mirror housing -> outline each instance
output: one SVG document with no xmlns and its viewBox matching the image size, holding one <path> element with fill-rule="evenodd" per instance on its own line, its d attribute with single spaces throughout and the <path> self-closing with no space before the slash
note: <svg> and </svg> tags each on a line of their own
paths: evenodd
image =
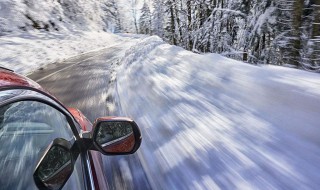
<svg viewBox="0 0 320 190">
<path fill-rule="evenodd" d="M 103 118 L 98 118 L 93 125 L 92 138 L 94 147 L 104 155 L 123 155 L 132 154 L 136 152 L 140 146 L 142 139 L 140 130 L 136 123 L 132 120 L 128 118 L 118 117 L 107 117 Z"/>
<path fill-rule="evenodd" d="M 33 175 L 36 186 L 40 189 L 61 190 L 65 184 L 73 173 L 75 161 L 81 152 L 91 150 L 97 150 L 105 155 L 126 155 L 135 153 L 137 151 L 141 144 L 142 139 L 140 129 L 134 121 L 128 118 L 118 117 L 106 117 L 102 118 L 98 118 L 93 125 L 93 130 L 90 132 L 84 132 L 80 134 L 81 138 L 72 143 L 64 139 L 60 138 L 55 139 L 47 148 L 37 165 Z"/>
<path fill-rule="evenodd" d="M 71 150 L 71 143 L 66 140 L 61 138 L 57 138 L 51 143 L 38 163 L 33 176 L 35 183 L 39 189 L 59 190 L 63 187 L 70 177 L 74 169 L 74 156 Z"/>
</svg>

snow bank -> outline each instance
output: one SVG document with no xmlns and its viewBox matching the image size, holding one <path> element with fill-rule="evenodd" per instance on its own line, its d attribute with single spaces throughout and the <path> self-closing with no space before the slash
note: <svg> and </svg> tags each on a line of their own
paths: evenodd
<svg viewBox="0 0 320 190">
<path fill-rule="evenodd" d="M 115 88 L 111 90 L 119 106 L 119 113 L 134 118 L 141 127 L 143 135 L 143 142 L 139 154 L 149 178 L 153 187 L 161 189 L 315 189 L 320 186 L 320 139 L 320 75 L 286 68 L 274 67 L 257 67 L 226 58 L 216 54 L 198 55 L 164 43 L 156 37 L 150 37 L 130 49 L 126 55 L 117 71 L 117 80 Z"/>
<path fill-rule="evenodd" d="M 78 55 L 85 52 L 92 51 L 110 46 L 116 43 L 120 43 L 123 39 L 113 34 L 102 32 L 81 32 L 70 34 L 72 33 L 36 32 L 28 32 L 30 33 L 17 34 L 13 34 L 0 37 L 0 64 L 17 72 L 22 74 L 26 74 L 33 71 L 38 68 L 46 65 L 47 64 L 57 62 L 70 57 Z"/>
<path fill-rule="evenodd" d="M 160 38 L 157 36 L 151 36 L 153 37 L 142 38 L 138 45 L 134 46 L 127 51 L 126 52 L 124 57 L 121 61 L 123 70 L 126 70 L 128 66 L 129 65 L 135 62 L 139 62 L 141 58 L 142 58 L 157 46 L 161 44 L 164 44 L 164 41 Z"/>
</svg>

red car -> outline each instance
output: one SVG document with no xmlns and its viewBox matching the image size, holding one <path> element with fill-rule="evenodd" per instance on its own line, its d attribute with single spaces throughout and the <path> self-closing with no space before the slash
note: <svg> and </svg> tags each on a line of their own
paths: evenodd
<svg viewBox="0 0 320 190">
<path fill-rule="evenodd" d="M 1 189 L 65 189 L 107 189 L 107 182 L 103 170 L 101 154 L 108 155 L 119 155 L 132 154 L 140 147 L 141 141 L 141 134 L 139 129 L 135 122 L 127 118 L 114 117 L 98 118 L 93 125 L 86 118 L 79 110 L 72 108 L 67 108 L 60 102 L 46 91 L 38 84 L 27 78 L 19 75 L 10 70 L 4 68 L 0 68 L 0 143 L 1 147 L 0 156 L 0 185 Z"/>
</svg>

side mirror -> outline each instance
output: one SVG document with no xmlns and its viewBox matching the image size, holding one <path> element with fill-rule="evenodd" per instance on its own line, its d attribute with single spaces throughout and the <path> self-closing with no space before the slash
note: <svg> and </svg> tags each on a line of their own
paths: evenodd
<svg viewBox="0 0 320 190">
<path fill-rule="evenodd" d="M 39 189 L 60 190 L 64 185 L 71 175 L 73 171 L 74 167 L 74 160 L 73 156 L 71 152 L 71 143 L 66 140 L 58 138 L 53 141 L 49 146 L 44 155 L 40 160 L 35 170 L 33 177 L 36 184 Z"/>
<path fill-rule="evenodd" d="M 112 117 L 107 118 L 100 118 L 96 120 L 94 124 L 93 135 L 93 143 L 96 149 L 102 153 L 106 155 L 121 155 L 132 154 L 136 152 L 140 146 L 142 138 L 139 128 L 136 123 L 132 120 L 128 118 Z"/>
</svg>

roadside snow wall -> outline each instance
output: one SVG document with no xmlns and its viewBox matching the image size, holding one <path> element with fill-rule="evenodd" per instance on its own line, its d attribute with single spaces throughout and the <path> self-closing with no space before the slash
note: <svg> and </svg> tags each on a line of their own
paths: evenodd
<svg viewBox="0 0 320 190">
<path fill-rule="evenodd" d="M 159 39 L 155 37 L 149 37 L 130 49 L 122 61 L 118 70 L 114 94 L 121 115 L 132 117 L 142 129 L 143 139 L 142 147 L 138 153 L 152 186 L 158 189 L 292 189 L 317 189 L 320 185 L 320 119 L 320 75 L 292 69 L 272 66 L 260 67 L 250 65 L 215 54 L 199 55 L 186 51 L 181 48 L 165 44 Z"/>
</svg>

